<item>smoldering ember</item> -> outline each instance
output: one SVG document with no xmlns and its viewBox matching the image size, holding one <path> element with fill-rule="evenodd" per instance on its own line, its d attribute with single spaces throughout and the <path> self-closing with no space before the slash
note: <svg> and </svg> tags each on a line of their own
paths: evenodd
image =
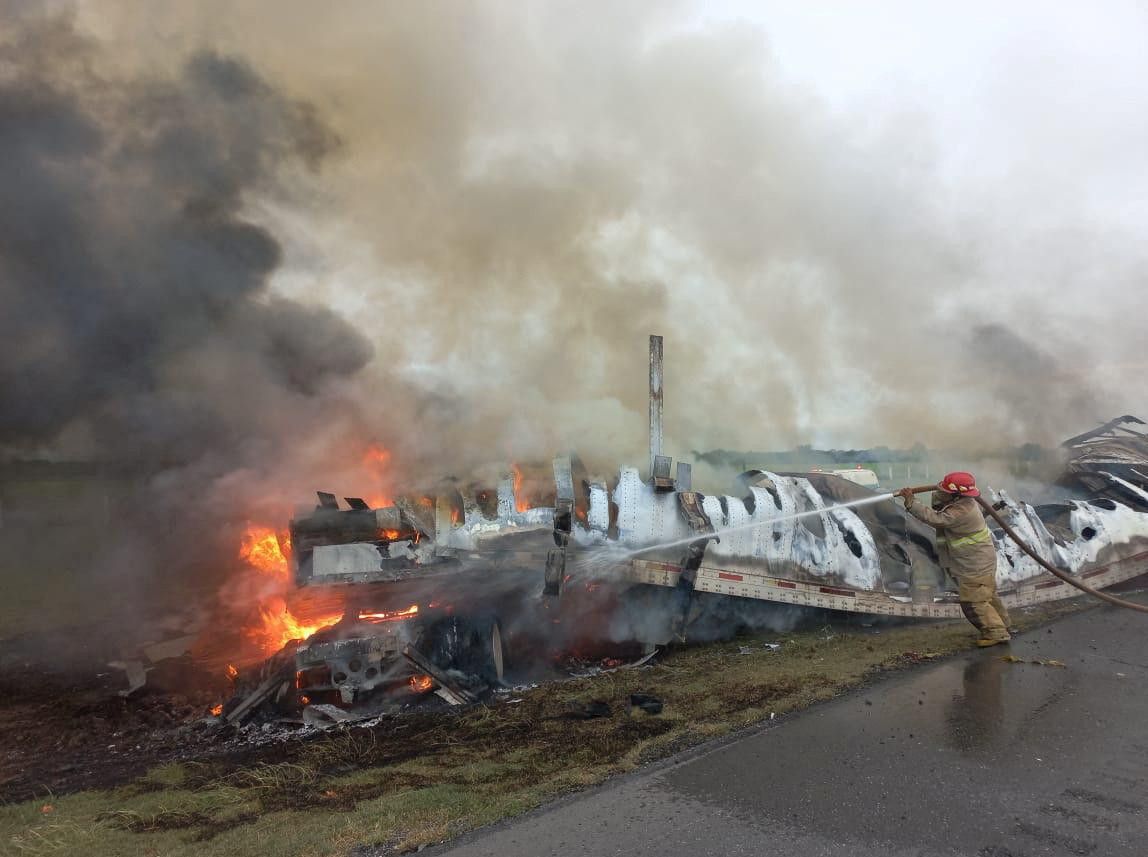
<svg viewBox="0 0 1148 857">
<path fill-rule="evenodd" d="M 871 15 L 698 4 L 584 6 L 452 3 L 440 9 L 350 2 L 325 11 L 295 2 L 163 7 L 126 0 L 0 1 L 0 723 L 0 852 L 17 854 L 384 855 L 438 847 L 462 854 L 912 853 L 930 854 L 1143 853 L 1148 786 L 1133 728 L 1147 708 L 1134 643 L 1148 565 L 1148 439 L 1140 354 L 1143 152 L 1143 126 L 1121 118 L 1145 97 L 1137 16 L 1024 7 L 1015 24 L 977 6 L 960 24 L 916 6 L 889 12 L 913 38 L 895 38 Z M 956 798 L 953 783 L 985 784 L 985 793 Z"/>
</svg>

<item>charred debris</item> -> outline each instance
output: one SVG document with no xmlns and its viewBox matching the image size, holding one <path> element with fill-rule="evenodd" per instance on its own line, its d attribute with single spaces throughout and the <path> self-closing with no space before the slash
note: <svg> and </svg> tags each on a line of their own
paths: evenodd
<svg viewBox="0 0 1148 857">
<path fill-rule="evenodd" d="M 286 539 L 295 588 L 341 604 L 341 619 L 307 638 L 293 642 L 267 661 L 236 676 L 233 696 L 211 712 L 218 725 L 302 723 L 320 727 L 409 710 L 470 705 L 519 684 L 644 665 L 655 650 L 653 644 L 642 645 L 620 608 L 626 594 L 595 570 L 573 587 L 567 558 L 574 516 L 588 511 L 576 509 L 571 459 L 554 461 L 558 498 L 548 505 L 533 507 L 520 497 L 523 473 L 508 471 L 494 491 L 445 487 L 435 498 L 397 499 L 392 506 L 372 510 L 361 498 L 344 498 L 345 509 L 334 495 L 320 492 L 317 506 L 291 520 Z"/>
<path fill-rule="evenodd" d="M 1148 512 L 1148 505 L 1142 493 L 1148 491 L 1148 433 L 1140 428 L 1148 424 L 1133 415 L 1125 415 L 1105 423 L 1094 429 L 1064 441 L 1062 447 L 1067 456 L 1062 482 L 1066 486 L 1084 491 L 1095 497 L 1103 497 L 1143 512 Z"/>
</svg>

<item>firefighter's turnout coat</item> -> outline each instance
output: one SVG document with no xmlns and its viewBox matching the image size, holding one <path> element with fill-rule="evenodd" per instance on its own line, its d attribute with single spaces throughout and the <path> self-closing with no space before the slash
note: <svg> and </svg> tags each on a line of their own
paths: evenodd
<svg viewBox="0 0 1148 857">
<path fill-rule="evenodd" d="M 992 537 L 977 501 L 969 496 L 940 494 L 938 508 L 929 508 L 907 497 L 906 512 L 936 529 L 937 549 L 941 566 L 955 578 L 959 588 L 958 595 L 966 616 L 986 636 L 1000 638 L 1007 637 L 1008 614 L 996 593 L 997 555 Z"/>
</svg>

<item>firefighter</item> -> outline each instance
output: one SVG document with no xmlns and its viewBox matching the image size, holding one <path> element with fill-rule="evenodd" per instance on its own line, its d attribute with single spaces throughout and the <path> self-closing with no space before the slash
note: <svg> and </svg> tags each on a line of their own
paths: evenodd
<svg viewBox="0 0 1148 857">
<path fill-rule="evenodd" d="M 936 529 L 937 550 L 941 567 L 957 581 L 959 601 L 964 615 L 980 632 L 977 646 L 986 647 L 1008 642 L 1011 638 L 1009 631 L 1009 616 L 997 593 L 996 584 L 997 555 L 992 537 L 975 497 L 980 496 L 973 475 L 967 472 L 953 472 L 944 476 L 933 495 L 933 509 L 918 504 L 912 491 L 906 488 L 896 493 L 904 499 L 906 512 Z"/>
</svg>

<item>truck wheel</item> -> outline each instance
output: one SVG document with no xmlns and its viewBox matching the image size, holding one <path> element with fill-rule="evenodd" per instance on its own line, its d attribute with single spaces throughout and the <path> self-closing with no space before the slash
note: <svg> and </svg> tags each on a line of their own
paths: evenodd
<svg viewBox="0 0 1148 857">
<path fill-rule="evenodd" d="M 495 679 L 500 682 L 503 680 L 505 669 L 504 647 L 501 626 L 497 619 L 492 626 L 491 646 L 492 654 L 492 674 Z"/>
<path fill-rule="evenodd" d="M 487 617 L 470 622 L 466 639 L 466 645 L 461 653 L 460 666 L 465 672 L 477 675 L 490 684 L 500 683 L 504 677 L 505 655 L 501 626 L 497 618 Z"/>
<path fill-rule="evenodd" d="M 427 635 L 428 653 L 434 662 L 445 669 L 454 669 L 470 675 L 477 675 L 489 684 L 501 683 L 505 668 L 505 649 L 501 626 L 497 618 L 492 616 L 472 617 L 456 617 L 445 619 L 435 624 Z"/>
</svg>

